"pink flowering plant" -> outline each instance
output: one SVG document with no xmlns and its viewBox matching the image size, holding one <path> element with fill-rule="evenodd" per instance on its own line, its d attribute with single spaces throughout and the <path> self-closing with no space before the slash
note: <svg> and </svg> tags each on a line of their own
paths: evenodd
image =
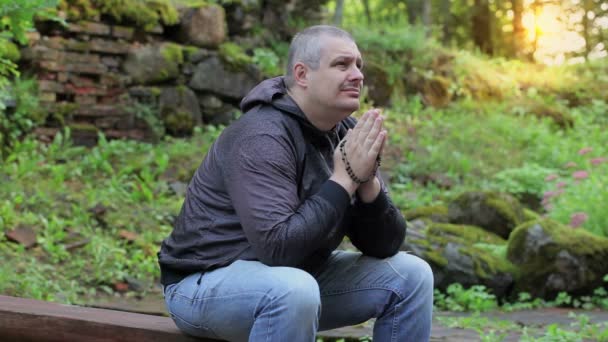
<svg viewBox="0 0 608 342">
<path fill-rule="evenodd" d="M 597 235 L 608 237 L 608 157 L 594 155 L 594 149 L 590 147 L 582 147 L 576 157 L 564 164 L 560 172 L 547 175 L 544 179 L 548 186 L 543 196 L 542 203 L 546 215 L 572 227 L 585 229 Z"/>
</svg>

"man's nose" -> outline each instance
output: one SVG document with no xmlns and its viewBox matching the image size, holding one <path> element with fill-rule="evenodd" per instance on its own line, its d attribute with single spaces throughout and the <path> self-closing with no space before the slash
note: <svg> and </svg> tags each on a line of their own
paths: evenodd
<svg viewBox="0 0 608 342">
<path fill-rule="evenodd" d="M 358 66 L 353 66 L 351 69 L 350 77 L 349 77 L 351 81 L 362 81 L 364 80 L 364 76 L 361 70 Z"/>
</svg>

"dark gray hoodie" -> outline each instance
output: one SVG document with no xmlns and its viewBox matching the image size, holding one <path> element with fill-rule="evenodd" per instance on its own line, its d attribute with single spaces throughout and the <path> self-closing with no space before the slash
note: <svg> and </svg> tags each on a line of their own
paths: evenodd
<svg viewBox="0 0 608 342">
<path fill-rule="evenodd" d="M 381 193 L 373 203 L 363 203 L 355 195 L 352 199 L 341 186 L 329 179 L 333 169 L 333 152 L 339 141 L 356 122 L 352 117 L 347 118 L 330 131 L 320 131 L 310 123 L 294 101 L 287 95 L 282 76 L 262 82 L 243 99 L 241 106 L 244 115 L 225 129 L 211 148 L 189 184 L 185 200 L 172 232 L 163 242 L 158 256 L 161 269 L 161 283 L 168 285 L 179 281 L 191 273 L 210 270 L 228 265 L 237 260 L 258 260 L 270 266 L 289 266 L 311 271 L 325 260 L 347 235 L 357 248 L 367 255 L 381 258 L 395 255 L 405 236 L 406 224 L 399 210 L 391 203 L 383 183 Z"/>
</svg>

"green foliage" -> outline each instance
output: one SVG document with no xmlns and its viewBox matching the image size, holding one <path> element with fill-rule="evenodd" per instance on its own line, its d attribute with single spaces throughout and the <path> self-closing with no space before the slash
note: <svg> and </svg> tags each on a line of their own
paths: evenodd
<svg viewBox="0 0 608 342">
<path fill-rule="evenodd" d="M 112 285 L 129 277 L 144 280 L 148 285 L 159 276 L 156 254 L 159 242 L 169 233 L 173 220 L 184 198 L 172 192 L 168 184 L 177 180 L 188 181 L 212 142 L 221 133 L 221 128 L 209 127 L 203 131 L 197 128 L 190 141 L 178 139 L 167 139 L 156 146 L 134 141 L 107 140 L 101 135 L 97 146 L 90 149 L 71 145 L 69 129 L 57 135 L 51 144 L 43 145 L 29 138 L 17 141 L 3 163 L 0 173 L 3 185 L 0 189 L 0 259 L 15 261 L 3 263 L 0 272 L 0 293 L 66 302 L 78 302 L 98 291 L 111 292 Z M 31 227 L 36 233 L 38 245 L 29 251 L 17 244 L 8 242 L 4 233 L 18 227 Z M 121 237 L 126 232 L 136 235 L 131 241 Z M 84 242 L 80 247 L 69 247 L 78 242 Z"/>
<path fill-rule="evenodd" d="M 47 113 L 39 107 L 35 81 L 31 80 L 22 80 L 18 79 L 8 88 L 0 89 L 0 160 L 7 154 L 9 149 L 13 147 L 17 140 L 36 126 L 40 124 L 45 120 Z M 14 102 L 14 108 L 6 108 L 6 101 Z"/>
<path fill-rule="evenodd" d="M 19 81 L 20 73 L 15 63 L 20 59 L 20 53 L 14 42 L 24 45 L 27 41 L 26 33 L 33 27 L 33 20 L 35 15 L 43 16 L 50 16 L 46 10 L 57 5 L 57 0 L 25 0 L 17 2 L 10 0 L 0 0 L 0 23 L 2 30 L 0 34 L 0 160 L 21 136 L 29 131 L 43 120 L 45 116 L 39 108 L 37 99 L 34 95 L 35 89 L 33 81 Z"/>
<path fill-rule="evenodd" d="M 155 141 L 159 141 L 165 134 L 166 129 L 162 119 L 160 116 L 160 111 L 157 105 L 145 103 L 134 101 L 127 109 L 131 112 L 135 114 L 136 118 L 143 120 L 146 124 L 148 128 L 152 133 L 153 137 L 151 138 Z"/>
<path fill-rule="evenodd" d="M 238 45 L 232 42 L 225 42 L 219 46 L 219 55 L 222 61 L 230 68 L 234 70 L 243 70 L 249 65 L 253 63 L 252 58 L 246 54 L 244 50 Z"/>
<path fill-rule="evenodd" d="M 434 295 L 436 308 L 441 310 L 458 311 L 456 312 L 467 311 L 482 312 L 498 308 L 497 300 L 495 296 L 487 292 L 485 286 L 481 285 L 476 285 L 466 289 L 460 284 L 456 283 L 447 287 L 446 294 L 441 293 L 440 291 L 436 290 Z"/>
<path fill-rule="evenodd" d="M 17 2 L 13 0 L 0 0 L 0 23 L 2 24 L 3 30 L 0 37 L 4 39 L 14 39 L 23 45 L 27 40 L 26 33 L 33 25 L 33 19 L 35 15 L 44 15 L 44 10 L 55 7 L 57 4 L 57 0 L 21 0 Z"/>
<path fill-rule="evenodd" d="M 577 315 L 571 312 L 568 317 L 576 319 L 576 321 L 570 324 L 569 330 L 556 323 L 547 326 L 542 336 L 538 338 L 532 336 L 528 332 L 529 329 L 524 328 L 520 341 L 525 342 L 571 342 L 586 341 L 590 340 L 603 342 L 608 341 L 608 323 L 591 324 L 588 316 L 583 314 Z"/>
<path fill-rule="evenodd" d="M 608 195 L 605 190 L 608 186 L 608 149 L 603 145 L 597 145 L 596 147 L 584 146 L 575 154 L 571 154 L 571 159 L 557 172 L 552 174 L 552 177 L 547 179 L 549 191 L 545 193 L 543 203 L 550 216 L 558 221 L 573 227 L 583 227 L 596 235 L 608 237 L 608 227 L 606 223 L 608 219 L 604 204 L 608 202 Z M 599 139 L 608 139 L 608 135 L 603 132 L 597 132 Z"/>
<path fill-rule="evenodd" d="M 390 83 L 394 85 L 401 86 L 403 76 L 409 71 L 416 68 L 421 69 L 428 67 L 439 49 L 433 39 L 426 36 L 424 29 L 420 27 L 414 27 L 407 24 L 399 25 L 394 25 L 386 24 L 383 26 L 376 25 L 372 27 L 359 24 L 346 28 L 351 32 L 364 56 L 364 59 L 381 66 L 388 74 Z"/>
<path fill-rule="evenodd" d="M 526 325 L 522 328 L 514 322 L 481 316 L 479 312 L 498 309 L 494 296 L 488 293 L 484 287 L 472 287 L 466 290 L 459 284 L 453 284 L 448 287 L 446 295 L 435 289 L 435 310 L 464 311 L 473 311 L 471 315 L 461 316 L 440 316 L 436 319 L 448 327 L 455 328 L 472 329 L 479 333 L 481 341 L 503 341 L 507 334 L 522 331 L 521 341 L 580 341 L 585 340 L 608 341 L 608 322 L 592 324 L 588 315 L 570 313 L 568 317 L 576 320 L 566 327 L 555 324 L 550 324 L 543 330 L 536 327 Z M 554 301 L 547 301 L 537 298 L 533 298 L 527 293 L 520 293 L 517 300 L 512 303 L 504 303 L 499 309 L 504 311 L 525 310 L 558 306 L 581 307 L 588 310 L 598 307 L 590 304 L 601 302 L 607 298 L 605 288 L 599 288 L 594 296 L 585 297 L 574 299 L 565 292 L 560 293 Z M 608 283 L 608 275 L 603 279 Z M 581 301 L 589 305 L 580 305 Z"/>
<path fill-rule="evenodd" d="M 510 168 L 500 171 L 493 176 L 493 187 L 498 191 L 510 193 L 518 197 L 529 194 L 541 198 L 544 192 L 547 188 L 545 178 L 551 174 L 556 173 L 555 169 L 546 168 L 536 164 L 524 162 L 522 166 L 517 168 Z"/>
<path fill-rule="evenodd" d="M 259 68 L 264 76 L 269 77 L 273 77 L 281 75 L 283 71 L 280 65 L 280 61 L 278 56 L 270 49 L 264 48 L 254 48 L 254 54 L 252 58 L 252 62 Z"/>
<path fill-rule="evenodd" d="M 5 89 L 8 85 L 11 79 L 19 76 L 19 72 L 15 63 L 19 58 L 19 53 L 13 41 L 23 44 L 27 42 L 26 32 L 33 27 L 33 19 L 35 15 L 45 15 L 45 10 L 56 6 L 58 0 L 23 0 L 18 3 L 13 0 L 0 0 L 0 24 L 3 28 L 0 32 L 0 107 L 6 101 Z M 0 108 L 0 112 L 4 109 Z"/>
<path fill-rule="evenodd" d="M 477 312 L 471 315 L 460 317 L 439 317 L 438 320 L 443 324 L 451 328 L 457 328 L 472 329 L 479 333 L 482 342 L 498 342 L 503 341 L 507 334 L 519 328 L 515 323 L 505 320 L 491 319 L 487 317 L 481 317 L 479 313 Z"/>
</svg>

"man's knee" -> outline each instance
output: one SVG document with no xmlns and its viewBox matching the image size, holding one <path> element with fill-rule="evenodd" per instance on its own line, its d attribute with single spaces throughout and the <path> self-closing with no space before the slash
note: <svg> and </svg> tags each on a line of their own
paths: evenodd
<svg viewBox="0 0 608 342">
<path fill-rule="evenodd" d="M 320 297 L 320 292 L 318 284 L 314 278 L 308 272 L 293 268 L 283 268 L 281 276 L 276 278 L 276 282 L 273 286 L 273 289 L 270 294 L 272 301 L 287 308 L 295 310 L 303 314 L 307 313 L 316 314 L 319 312 L 321 302 Z"/>
<path fill-rule="evenodd" d="M 434 282 L 434 276 L 430 265 L 424 260 L 414 255 L 403 252 L 399 252 L 395 255 L 385 260 L 387 261 L 395 272 L 397 277 L 403 280 L 402 284 L 411 290 L 407 292 L 415 291 L 421 293 L 432 293 Z"/>
</svg>

